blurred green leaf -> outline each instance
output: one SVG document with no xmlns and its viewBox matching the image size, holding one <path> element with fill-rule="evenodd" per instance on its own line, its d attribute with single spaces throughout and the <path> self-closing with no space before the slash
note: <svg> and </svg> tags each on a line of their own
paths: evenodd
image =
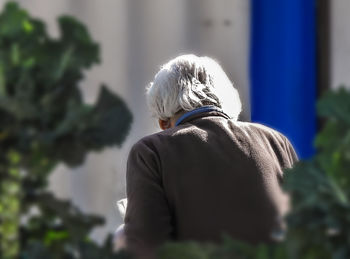
<svg viewBox="0 0 350 259">
<path fill-rule="evenodd" d="M 0 258 L 51 258 L 55 259 L 68 258 L 114 258 L 109 239 L 104 247 L 100 247 L 87 238 L 93 227 L 103 224 L 103 218 L 97 216 L 84 214 L 70 202 L 58 200 L 47 191 L 48 177 L 58 163 L 63 162 L 71 166 L 78 166 L 83 162 L 88 152 L 101 150 L 106 147 L 114 145 L 121 145 L 129 131 L 132 118 L 130 111 L 120 97 L 113 93 L 104 86 L 101 90 L 99 101 L 93 105 L 84 103 L 80 89 L 80 81 L 84 75 L 84 70 L 99 62 L 99 46 L 91 37 L 86 27 L 71 16 L 63 16 L 58 19 L 60 36 L 52 39 L 47 33 L 45 23 L 32 17 L 15 2 L 8 2 L 0 14 L 0 151 L 3 155 L 0 159 Z M 31 208 L 37 208 L 37 214 L 30 215 Z M 24 217 L 26 224 L 19 224 Z"/>
<path fill-rule="evenodd" d="M 350 125 L 350 105 L 349 101 L 350 95 L 349 91 L 342 87 L 339 90 L 326 93 L 324 97 L 318 102 L 317 106 L 318 114 L 322 117 L 326 117 L 332 120 L 337 120 L 342 123 L 347 123 L 345 124 Z"/>
<path fill-rule="evenodd" d="M 33 26 L 31 22 L 27 20 L 24 20 L 22 23 L 24 31 L 28 33 L 31 33 L 33 30 Z"/>
<path fill-rule="evenodd" d="M 6 81 L 3 65 L 0 60 L 0 98 L 3 97 L 5 97 L 7 93 L 6 92 Z"/>
<path fill-rule="evenodd" d="M 60 241 L 65 240 L 69 238 L 69 235 L 67 231 L 48 231 L 45 236 L 44 239 L 44 241 L 45 245 L 50 246 L 53 242 L 58 241 Z"/>
</svg>

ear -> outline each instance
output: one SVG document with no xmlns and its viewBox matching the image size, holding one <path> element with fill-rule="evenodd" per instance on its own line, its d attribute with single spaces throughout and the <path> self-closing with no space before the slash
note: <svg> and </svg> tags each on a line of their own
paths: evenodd
<svg viewBox="0 0 350 259">
<path fill-rule="evenodd" d="M 162 120 L 160 119 L 158 120 L 159 126 L 162 130 L 165 130 L 171 128 L 171 124 L 170 120 Z"/>
</svg>

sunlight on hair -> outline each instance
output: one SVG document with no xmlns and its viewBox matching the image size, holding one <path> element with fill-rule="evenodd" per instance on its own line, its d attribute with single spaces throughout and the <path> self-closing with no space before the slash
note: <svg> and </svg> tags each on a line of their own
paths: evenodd
<svg viewBox="0 0 350 259">
<path fill-rule="evenodd" d="M 153 116 L 160 119 L 165 119 L 173 117 L 179 111 L 190 111 L 203 106 L 212 105 L 222 109 L 226 113 L 233 119 L 236 120 L 240 114 L 242 105 L 237 91 L 219 64 L 209 57 L 199 57 L 192 54 L 187 55 L 183 55 L 171 60 L 161 67 L 160 71 L 156 74 L 153 82 L 148 85 L 146 95 L 149 108 Z"/>
</svg>

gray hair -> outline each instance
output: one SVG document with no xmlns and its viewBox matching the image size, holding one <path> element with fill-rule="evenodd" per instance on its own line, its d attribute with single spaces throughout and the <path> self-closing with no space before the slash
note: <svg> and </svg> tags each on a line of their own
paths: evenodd
<svg viewBox="0 0 350 259">
<path fill-rule="evenodd" d="M 156 74 L 154 80 L 149 86 L 146 93 L 148 107 L 154 117 L 165 120 L 172 117 L 179 111 L 190 111 L 203 106 L 212 105 L 220 108 L 233 119 L 237 120 L 242 108 L 241 102 L 237 91 L 219 64 L 209 57 L 200 57 L 192 55 L 183 55 L 171 60 L 161 67 L 160 71 Z"/>
</svg>

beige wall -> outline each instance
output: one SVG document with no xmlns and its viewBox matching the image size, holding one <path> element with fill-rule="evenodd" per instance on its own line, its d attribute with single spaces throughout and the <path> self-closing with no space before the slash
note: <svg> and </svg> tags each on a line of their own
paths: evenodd
<svg viewBox="0 0 350 259">
<path fill-rule="evenodd" d="M 350 18 L 349 14 L 350 10 L 350 0 L 331 0 L 331 51 L 331 87 L 336 88 L 343 85 L 350 89 Z"/>
<path fill-rule="evenodd" d="M 93 237 L 101 241 L 106 232 L 111 232 L 122 222 L 115 208 L 115 201 L 125 197 L 125 170 L 127 155 L 132 144 L 140 138 L 157 130 L 155 122 L 151 120 L 146 108 L 144 97 L 144 86 L 151 81 L 159 66 L 171 58 L 186 53 L 211 56 L 219 60 L 230 77 L 236 84 L 240 91 L 244 107 L 244 117 L 249 119 L 248 63 L 249 33 L 249 1 L 245 0 L 100 0 L 62 0 L 58 1 L 38 0 L 20 0 L 21 5 L 29 9 L 32 14 L 45 20 L 48 24 L 50 32 L 54 35 L 58 34 L 55 18 L 62 14 L 72 14 L 88 26 L 93 38 L 100 42 L 102 51 L 102 64 L 86 72 L 86 78 L 81 84 L 86 102 L 94 102 L 99 85 L 102 81 L 124 98 L 135 117 L 130 134 L 121 148 L 109 148 L 100 153 L 91 153 L 80 168 L 70 169 L 60 164 L 51 178 L 51 188 L 61 197 L 71 198 L 83 211 L 101 214 L 107 218 L 107 225 L 94 231 Z"/>
</svg>

